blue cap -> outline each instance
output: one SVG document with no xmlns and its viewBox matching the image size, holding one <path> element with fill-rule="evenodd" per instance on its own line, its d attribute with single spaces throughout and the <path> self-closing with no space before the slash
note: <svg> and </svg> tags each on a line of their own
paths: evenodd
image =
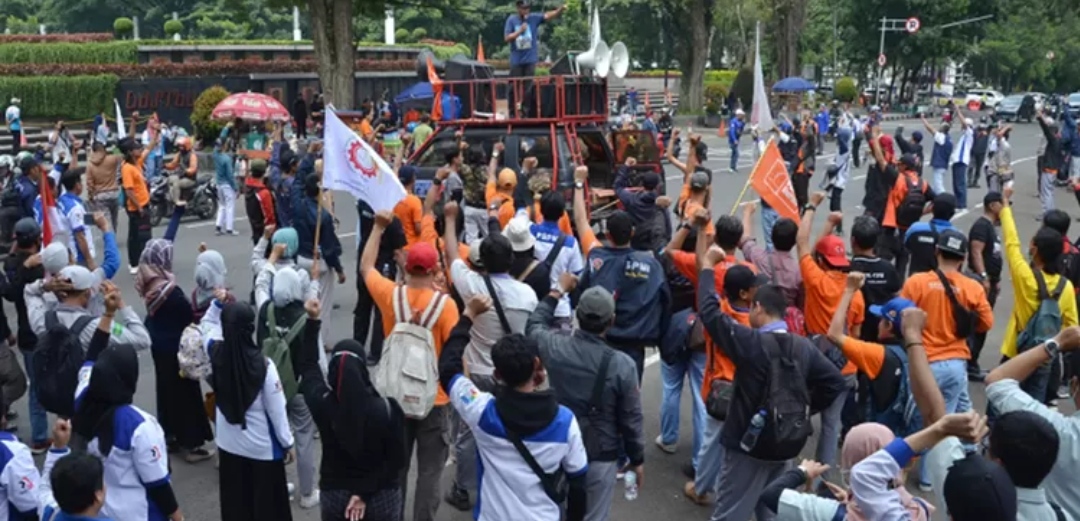
<svg viewBox="0 0 1080 521">
<path fill-rule="evenodd" d="M 400 182 L 404 185 L 412 182 L 416 178 L 418 170 L 416 166 L 410 165 L 403 165 L 399 170 L 398 174 Z"/>
<path fill-rule="evenodd" d="M 874 315 L 885 319 L 892 323 L 896 336 L 900 336 L 901 320 L 902 312 L 907 309 L 917 307 L 913 301 L 900 297 L 895 297 L 887 302 L 883 305 L 872 305 L 868 308 L 870 313 Z"/>
</svg>

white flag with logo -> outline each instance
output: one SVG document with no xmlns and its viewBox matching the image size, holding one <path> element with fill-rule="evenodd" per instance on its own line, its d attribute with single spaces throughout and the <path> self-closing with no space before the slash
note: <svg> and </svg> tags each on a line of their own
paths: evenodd
<svg viewBox="0 0 1080 521">
<path fill-rule="evenodd" d="M 333 111 L 327 111 L 325 129 L 323 189 L 347 191 L 358 199 L 366 202 L 374 211 L 391 210 L 406 196 L 406 192 L 394 171 L 372 147 L 339 119 Z"/>
<path fill-rule="evenodd" d="M 126 137 L 126 131 L 124 125 L 124 120 L 120 106 L 117 99 L 114 97 L 114 103 L 116 115 L 117 123 L 117 135 L 118 139 L 122 139 Z"/>
<path fill-rule="evenodd" d="M 750 115 L 750 125 L 756 125 L 761 135 L 773 129 L 775 125 L 772 117 L 767 95 L 765 88 L 760 53 L 760 22 L 757 29 L 756 40 L 754 75 L 754 84 L 752 108 Z"/>
</svg>

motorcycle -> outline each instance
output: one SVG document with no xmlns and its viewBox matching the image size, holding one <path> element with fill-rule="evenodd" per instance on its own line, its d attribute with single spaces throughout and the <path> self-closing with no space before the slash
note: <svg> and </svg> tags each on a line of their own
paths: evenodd
<svg viewBox="0 0 1080 521">
<path fill-rule="evenodd" d="M 191 189 L 191 196 L 187 198 L 187 208 L 186 213 L 194 214 L 201 219 L 211 218 L 216 214 L 218 205 L 216 183 L 212 176 L 204 180 L 197 180 L 196 186 Z M 162 220 L 171 215 L 175 207 L 169 192 L 169 177 L 174 174 L 158 176 L 150 185 L 150 200 L 149 209 L 151 226 L 158 226 Z"/>
</svg>

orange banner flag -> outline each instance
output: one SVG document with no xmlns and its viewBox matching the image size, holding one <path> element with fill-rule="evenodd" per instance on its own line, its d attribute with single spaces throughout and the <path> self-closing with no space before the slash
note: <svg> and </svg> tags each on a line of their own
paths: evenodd
<svg viewBox="0 0 1080 521">
<path fill-rule="evenodd" d="M 53 195 L 50 189 L 49 185 L 47 172 L 43 172 L 42 177 L 39 181 L 39 195 L 41 203 L 41 217 L 42 221 L 41 225 L 43 242 L 42 244 L 46 245 L 51 244 L 53 236 L 53 231 L 52 227 L 54 223 L 51 222 L 51 209 L 55 207 L 56 203 Z"/>
<path fill-rule="evenodd" d="M 427 60 L 428 81 L 432 84 L 433 92 L 433 106 L 431 114 L 431 118 L 436 122 L 442 120 L 442 81 L 438 76 L 431 57 L 429 56 Z"/>
<path fill-rule="evenodd" d="M 482 38 L 478 37 L 478 43 L 476 55 L 476 60 L 481 63 L 486 63 L 485 59 L 485 55 L 482 40 Z"/>
<path fill-rule="evenodd" d="M 759 160 L 751 175 L 751 183 L 754 189 L 764 201 L 783 217 L 799 222 L 800 216 L 798 205 L 787 168 L 775 141 L 770 141 L 764 153 Z"/>
</svg>

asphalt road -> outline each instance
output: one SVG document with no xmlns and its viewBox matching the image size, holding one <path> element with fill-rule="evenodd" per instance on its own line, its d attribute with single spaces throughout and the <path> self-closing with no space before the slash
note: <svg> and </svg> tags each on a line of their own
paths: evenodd
<svg viewBox="0 0 1080 521">
<path fill-rule="evenodd" d="M 624 500 L 620 488 L 614 500 L 611 519 L 619 521 L 666 519 L 707 519 L 709 509 L 690 504 L 682 495 L 683 477 L 679 468 L 690 459 L 691 433 L 688 393 L 684 392 L 680 438 L 676 455 L 663 454 L 652 442 L 659 432 L 659 404 L 663 390 L 654 354 L 647 361 L 642 393 L 645 414 L 646 472 L 638 499 L 632 503 Z M 182 225 L 176 243 L 174 266 L 179 285 L 189 293 L 193 284 L 194 262 L 200 242 L 223 253 L 230 271 L 229 281 L 237 295 L 247 295 L 251 284 L 249 265 L 251 244 L 242 205 L 238 204 L 236 229 L 242 233 L 237 237 L 214 236 L 214 223 L 187 218 Z M 189 521 L 219 520 L 218 475 L 211 461 L 191 465 L 175 457 L 172 462 L 172 481 L 181 507 Z M 1040 210 L 1036 189 L 1034 162 L 1039 130 L 1037 125 L 1020 124 L 1013 131 L 1013 154 L 1017 176 L 1014 208 L 1021 237 L 1030 238 L 1039 226 L 1034 217 Z M 324 325 L 329 331 L 328 340 L 332 342 L 351 335 L 356 262 L 355 233 L 356 212 L 351 196 L 337 193 L 336 211 L 342 225 L 337 231 L 346 252 L 343 261 L 350 271 L 345 286 L 335 292 L 336 302 L 340 307 Z M 710 148 L 710 157 L 705 165 L 714 170 L 712 208 L 714 214 L 733 211 L 751 169 L 748 140 L 744 139 L 738 174 L 727 173 L 730 151 L 727 144 L 712 131 L 701 129 Z M 140 355 L 140 379 L 136 405 L 150 412 L 155 412 L 153 361 L 147 352 Z M 845 229 L 850 229 L 850 221 L 862 212 L 863 182 L 866 164 L 855 173 L 844 194 Z M 126 219 L 122 217 L 119 234 L 124 265 L 114 279 L 123 290 L 123 299 L 143 314 L 144 307 L 134 290 L 133 278 L 126 270 Z M 995 345 L 1005 328 L 1012 290 L 1006 279 L 988 345 Z M 955 225 L 966 231 L 981 211 L 984 188 L 969 190 L 970 211 L 955 216 Z M 471 518 L 471 513 L 459 512 L 444 503 L 437 518 L 441 521 L 463 521 Z M 30 438 L 25 398 L 15 404 L 21 436 Z M 1058 206 L 1076 215 L 1076 203 L 1070 193 L 1060 190 L 1056 193 Z M 299 521 L 319 520 L 318 509 L 302 510 L 294 502 L 293 517 Z M 670 195 L 677 195 L 682 174 L 669 167 L 666 173 Z M 999 358 L 996 348 L 987 347 L 981 361 L 986 368 L 993 367 Z M 984 407 L 985 399 L 982 385 L 972 385 L 972 397 L 979 408 Z M 917 121 L 884 123 L 884 130 L 891 134 L 898 124 L 905 124 L 909 130 L 922 127 Z M 818 164 L 827 163 L 836 149 L 830 142 Z M 443 480 L 444 491 L 452 480 L 453 468 L 448 468 Z M 15 312 L 9 303 L 5 303 L 9 318 L 14 321 Z M 155 237 L 164 234 L 164 226 L 155 229 Z M 756 199 L 751 189 L 744 199 Z M 289 467 L 290 480 L 295 477 L 295 469 Z M 811 183 L 815 187 L 820 179 L 820 172 Z M 760 226 L 755 226 L 755 234 L 761 236 Z M 411 498 L 405 512 L 411 512 Z"/>
</svg>

